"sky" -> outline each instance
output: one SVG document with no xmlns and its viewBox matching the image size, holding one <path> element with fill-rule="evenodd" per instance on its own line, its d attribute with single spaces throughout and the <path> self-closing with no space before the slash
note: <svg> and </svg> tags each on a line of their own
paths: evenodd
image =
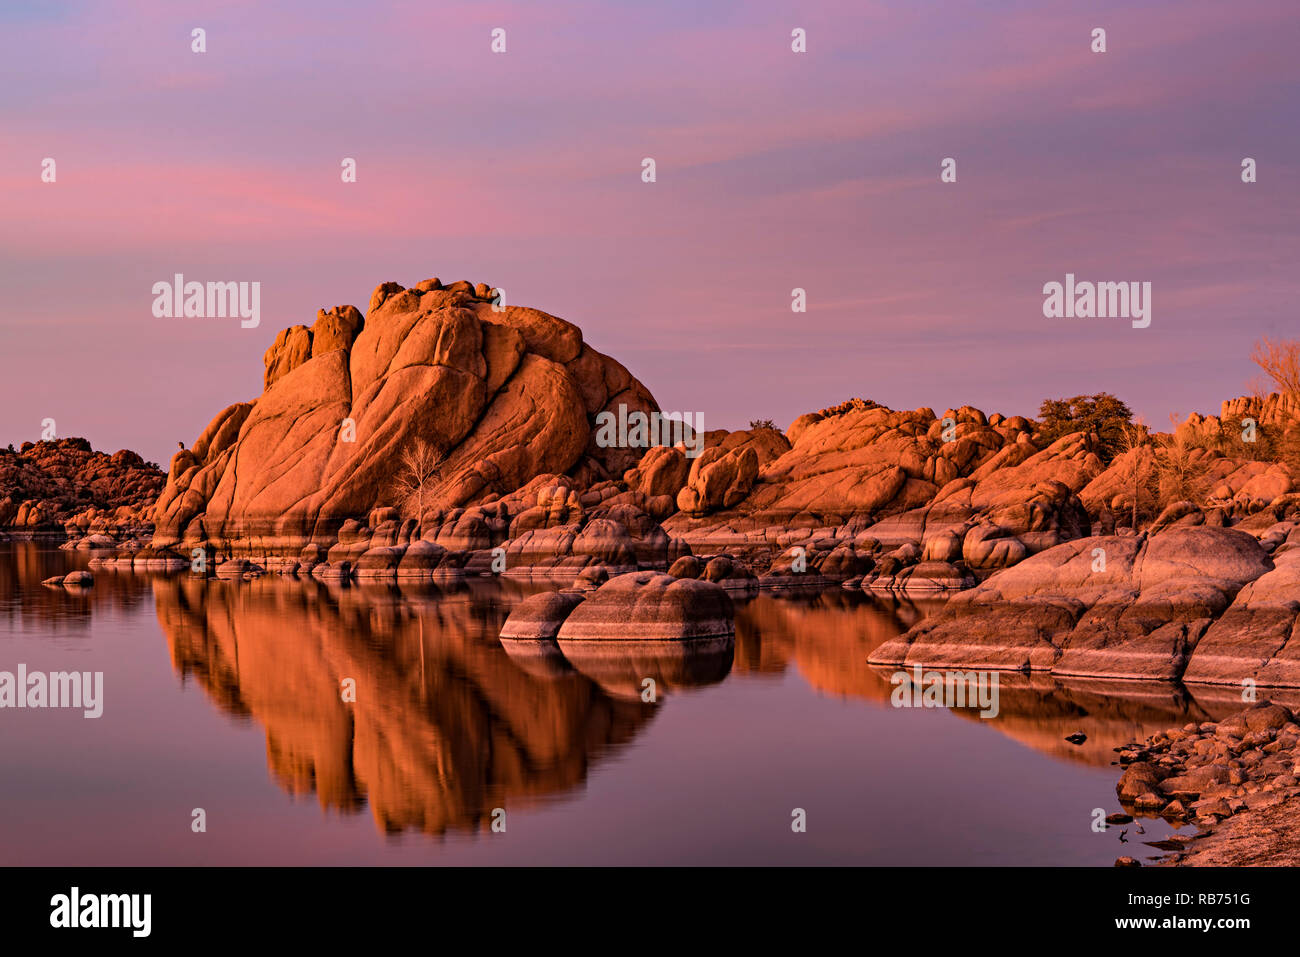
<svg viewBox="0 0 1300 957">
<path fill-rule="evenodd" d="M 264 353 L 281 327 L 314 321 L 317 309 L 352 303 L 363 310 L 379 282 L 466 279 L 504 288 L 509 303 L 537 307 L 579 325 L 588 344 L 622 361 L 668 411 L 701 412 L 706 428 L 744 428 L 752 418 L 788 425 L 796 416 L 861 395 L 895 408 L 971 406 L 1032 416 L 1044 398 L 1110 390 L 1156 426 L 1247 391 L 1257 337 L 1300 335 L 1300 56 L 1300 5 L 1293 0 L 1023 2 L 927 0 L 419 2 L 29 2 L 0 1 L 0 446 L 40 438 L 44 419 L 106 451 L 129 447 L 164 465 L 180 440 L 189 445 L 219 410 L 261 393 Z M 154 318 L 152 285 L 180 273 L 193 280 L 261 282 L 261 321 Z M 1152 283 L 1152 322 L 1045 318 L 1043 285 L 1077 279 Z M 1257 182 L 1241 182 L 1242 158 L 1257 160 Z M 956 159 L 957 182 L 940 182 L 940 162 Z M 807 313 L 791 312 L 793 288 L 806 289 Z M 343 158 L 356 159 L 357 182 L 342 183 Z M 806 30 L 807 53 L 791 51 L 793 29 Z M 206 53 L 191 51 L 193 28 L 206 30 Z M 1091 51 L 1095 27 L 1106 29 L 1106 53 Z M 492 31 L 506 30 L 506 53 L 492 53 Z M 643 158 L 655 159 L 656 182 L 642 182 Z M 42 182 L 44 159 L 55 159 L 56 181 Z"/>
</svg>

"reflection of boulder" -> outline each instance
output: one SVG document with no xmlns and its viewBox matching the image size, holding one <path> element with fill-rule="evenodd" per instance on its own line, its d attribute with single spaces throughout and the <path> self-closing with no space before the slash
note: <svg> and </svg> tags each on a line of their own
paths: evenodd
<svg viewBox="0 0 1300 957">
<path fill-rule="evenodd" d="M 592 759 L 630 739 L 653 711 L 639 703 L 616 701 L 579 674 L 543 679 L 521 670 L 494 640 L 502 624 L 500 606 L 471 589 L 449 594 L 426 588 L 401 591 L 383 586 L 331 590 L 317 583 L 267 576 L 235 588 L 216 581 L 185 577 L 153 580 L 158 616 L 180 673 L 196 677 L 206 692 L 231 713 L 250 715 L 266 728 L 268 759 L 275 778 L 292 793 L 316 791 L 323 806 L 350 810 L 368 802 L 379 826 L 386 831 L 476 829 L 488 820 L 493 808 L 525 804 L 540 796 L 566 792 L 582 784 Z M 340 683 L 348 677 L 356 681 L 356 703 L 343 702 Z"/>
<path fill-rule="evenodd" d="M 1115 748 L 1141 738 L 1166 725 L 1208 720 L 1209 712 L 1192 694 L 1174 683 L 1063 678 L 1039 674 L 999 674 L 997 718 L 982 719 L 976 710 L 952 709 L 952 713 L 1005 735 L 1037 751 L 1062 759 L 1103 767 L 1115 761 Z M 1066 741 L 1065 737 L 1081 730 L 1087 738 L 1080 746 Z M 880 668 L 880 677 L 887 681 L 894 670 Z"/>
<path fill-rule="evenodd" d="M 1012 738 L 1036 750 L 1064 759 L 1106 767 L 1114 760 L 1113 749 L 1170 725 L 1208 720 L 1240 708 L 1240 690 L 1197 687 L 1193 691 L 1172 683 L 1104 680 L 1002 672 L 999 676 L 999 712 L 995 719 L 979 718 L 977 710 L 954 709 L 952 713 Z M 866 664 L 874 649 L 896 637 L 923 612 L 939 614 L 943 602 L 903 603 L 846 592 L 826 592 L 805 601 L 780 600 L 765 594 L 737 606 L 735 674 L 783 673 L 792 663 L 812 686 L 825 693 L 856 697 L 889 707 L 896 667 Z M 1065 741 L 1066 736 L 1082 730 L 1088 738 L 1081 747 Z M 1300 700 L 1293 695 L 1269 693 L 1276 701 Z"/>
<path fill-rule="evenodd" d="M 729 635 L 684 640 L 588 641 L 559 641 L 558 645 L 568 664 L 615 697 L 638 698 L 648 690 L 647 679 L 654 681 L 655 697 L 684 688 L 721 682 L 731 670 L 735 640 Z"/>
<path fill-rule="evenodd" d="M 891 688 L 867 667 L 866 658 L 875 648 L 906 630 L 916 607 L 836 589 L 797 600 L 778 599 L 765 593 L 736 607 L 736 672 L 743 673 L 781 674 L 792 662 L 807 682 L 824 693 L 887 702 Z"/>
<path fill-rule="evenodd" d="M 563 592 L 544 592 L 530 596 L 514 608 L 500 631 L 501 646 L 518 666 L 535 675 L 551 677 L 572 671 L 554 639 L 566 617 L 583 600 L 584 594 L 573 591 Z"/>
<path fill-rule="evenodd" d="M 33 541 L 0 542 L 0 606 L 13 610 L 9 613 L 33 624 L 40 623 L 42 627 L 54 626 L 59 633 L 80 633 L 89 629 L 92 617 L 97 612 L 132 616 L 148 595 L 148 582 L 128 575 L 100 574 L 92 576 L 94 587 L 75 586 L 75 578 L 72 587 L 34 587 L 57 577 L 61 586 L 66 576 L 77 571 L 76 566 L 83 563 L 85 553 L 62 551 L 43 546 Z"/>
</svg>

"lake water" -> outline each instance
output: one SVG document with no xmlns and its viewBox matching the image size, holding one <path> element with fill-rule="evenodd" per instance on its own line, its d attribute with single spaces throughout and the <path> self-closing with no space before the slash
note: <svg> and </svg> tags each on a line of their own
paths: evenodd
<svg viewBox="0 0 1300 957">
<path fill-rule="evenodd" d="M 0 671 L 103 671 L 104 711 L 97 720 L 69 710 L 0 709 L 0 864 L 648 864 L 1111 865 L 1118 855 L 1160 856 L 1140 843 L 1172 833 L 1161 821 L 1144 820 L 1146 834 L 1093 831 L 1093 810 L 1117 811 L 1112 747 L 1188 720 L 1206 720 L 1235 708 L 1165 683 L 1081 682 L 1002 676 L 998 717 L 984 720 L 971 711 L 891 707 L 889 673 L 866 665 L 871 650 L 918 619 L 922 610 L 837 589 L 801 600 L 764 596 L 738 605 L 734 651 L 698 667 L 642 662 L 626 674 L 604 666 L 556 671 L 508 652 L 496 636 L 510 608 L 527 593 L 521 586 L 484 580 L 457 588 L 335 588 L 271 576 L 247 584 L 96 571 L 94 587 L 80 593 L 40 585 L 41 579 L 87 565 L 88 557 L 41 543 L 0 543 Z M 658 702 L 641 701 L 637 675 L 657 677 Z M 806 812 L 807 832 L 791 831 L 793 809 Z M 355 680 L 356 703 L 342 701 L 343 679 Z M 190 829 L 197 807 L 206 815 L 206 833 Z M 1076 730 L 1089 735 L 1082 747 L 1062 740 Z M 491 828 L 496 808 L 504 808 L 504 833 Z"/>
</svg>

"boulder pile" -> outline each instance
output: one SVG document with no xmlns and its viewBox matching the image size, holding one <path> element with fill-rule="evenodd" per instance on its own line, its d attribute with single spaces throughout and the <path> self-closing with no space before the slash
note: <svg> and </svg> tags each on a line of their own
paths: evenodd
<svg viewBox="0 0 1300 957">
<path fill-rule="evenodd" d="M 1159 816 L 1181 825 L 1193 823 L 1208 832 L 1230 818 L 1248 826 L 1253 816 L 1300 799 L 1300 726 L 1294 713 L 1284 706 L 1263 700 L 1217 722 L 1190 723 L 1155 734 L 1142 742 L 1133 742 L 1116 748 L 1123 771 L 1115 790 L 1124 808 L 1136 815 Z M 1186 838 L 1172 842 L 1174 850 L 1187 844 Z"/>
<path fill-rule="evenodd" d="M 63 532 L 76 541 L 92 534 L 103 540 L 83 547 L 111 547 L 115 542 L 104 534 L 122 529 L 147 529 L 150 509 L 165 481 L 164 472 L 127 449 L 111 454 L 95 451 L 84 437 L 23 443 L 19 449 L 0 449 L 0 529 L 12 533 Z"/>
</svg>

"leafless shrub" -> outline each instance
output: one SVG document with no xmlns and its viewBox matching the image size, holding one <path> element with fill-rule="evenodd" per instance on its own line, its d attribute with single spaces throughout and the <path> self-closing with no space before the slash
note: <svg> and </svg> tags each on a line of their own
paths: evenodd
<svg viewBox="0 0 1300 957">
<path fill-rule="evenodd" d="M 423 525 L 426 506 L 432 501 L 432 492 L 441 476 L 447 453 L 420 437 L 403 450 L 399 462 L 399 468 L 393 479 L 393 489 L 401 505 L 407 508 L 413 507 L 419 522 Z"/>
</svg>

